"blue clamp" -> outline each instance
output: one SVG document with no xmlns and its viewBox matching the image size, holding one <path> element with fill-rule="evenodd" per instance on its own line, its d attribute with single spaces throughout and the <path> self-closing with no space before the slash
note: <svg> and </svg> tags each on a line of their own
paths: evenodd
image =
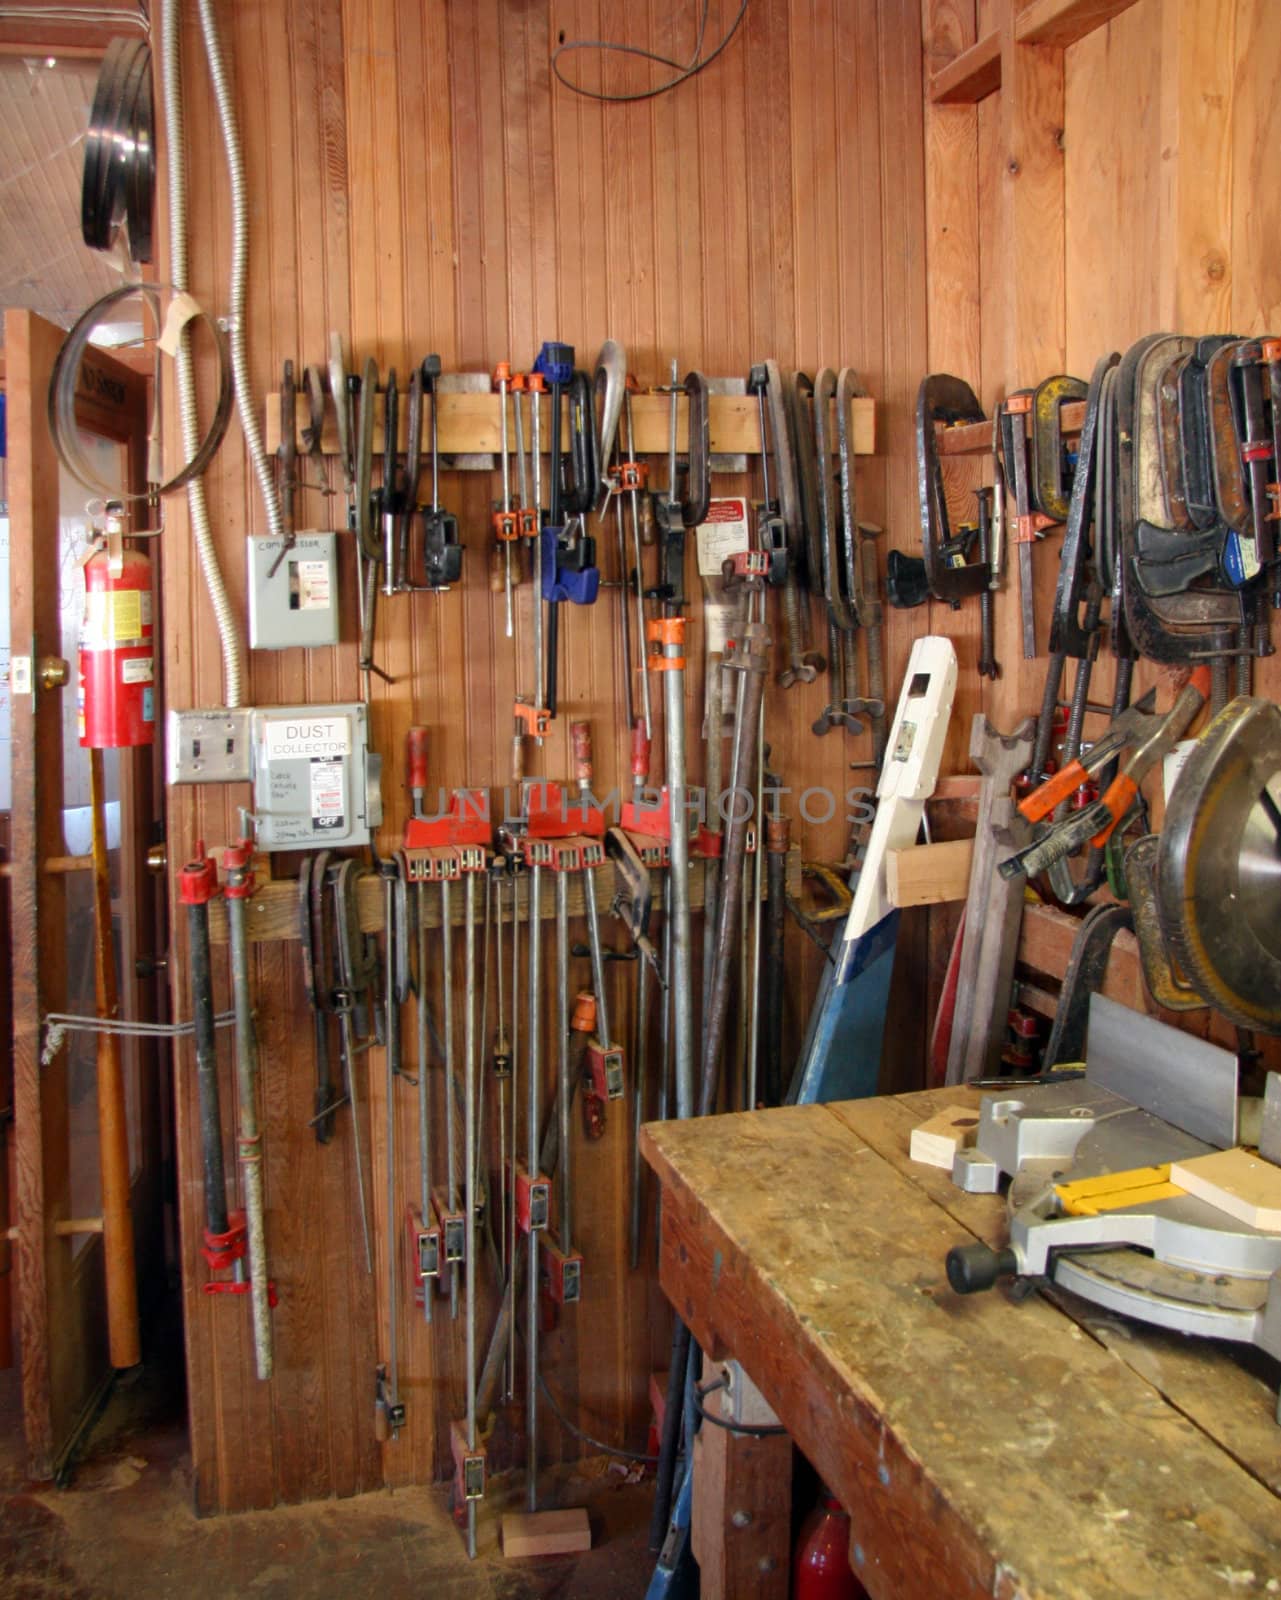
<svg viewBox="0 0 1281 1600">
<path fill-rule="evenodd" d="M 553 604 L 566 601 L 576 605 L 592 605 L 597 600 L 600 576 L 598 567 L 594 565 L 595 540 L 582 535 L 572 550 L 561 544 L 564 527 L 545 526 L 541 533 L 542 600 Z"/>
<path fill-rule="evenodd" d="M 533 368 L 534 372 L 542 375 L 549 385 L 567 386 L 571 379 L 574 368 L 575 352 L 573 347 L 562 343 L 549 341 L 543 343 Z"/>
</svg>

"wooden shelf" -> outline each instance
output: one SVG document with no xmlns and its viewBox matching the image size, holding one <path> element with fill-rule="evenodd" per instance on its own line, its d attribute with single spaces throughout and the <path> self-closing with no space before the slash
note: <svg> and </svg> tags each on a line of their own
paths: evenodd
<svg viewBox="0 0 1281 1600">
<path fill-rule="evenodd" d="M 457 392 L 439 396 L 439 444 L 442 455 L 491 454 L 501 449 L 500 400 L 498 394 Z M 757 400 L 751 395 L 712 395 L 709 399 L 710 448 L 713 454 L 760 454 L 760 442 Z M 636 451 L 642 455 L 663 455 L 668 449 L 670 402 L 664 394 L 636 394 L 633 403 Z M 875 400 L 858 397 L 851 402 L 852 435 L 855 455 L 873 455 L 876 448 Z M 266 449 L 274 453 L 280 444 L 279 393 L 270 393 L 266 405 Z M 337 437 L 332 415 L 327 412 L 322 442 L 323 453 L 337 452 Z M 301 433 L 306 420 L 306 397 L 300 396 L 297 408 L 298 448 L 303 451 Z M 550 402 L 543 400 L 542 441 L 550 440 Z M 686 439 L 686 401 L 679 402 L 678 441 Z M 400 408 L 402 447 L 407 426 L 407 400 L 402 396 Z M 374 450 L 382 452 L 381 415 L 375 423 Z M 430 413 L 424 412 L 424 452 L 428 444 Z M 514 449 L 514 420 L 509 416 L 509 446 Z M 565 451 L 569 450 L 570 432 L 567 424 L 562 430 Z M 528 403 L 525 408 L 525 438 L 529 439 L 530 419 Z"/>
<path fill-rule="evenodd" d="M 949 427 L 944 424 L 936 425 L 937 448 L 940 456 L 986 455 L 990 453 L 992 442 L 992 425 L 990 419 L 979 423 L 965 424 Z M 1062 430 L 1065 435 L 1079 434 L 1084 421 L 1086 401 L 1071 401 L 1062 406 Z"/>
<path fill-rule="evenodd" d="M 1108 22 L 1134 4 L 1136 0 L 1030 0 L 1015 20 L 1015 39 L 1020 44 L 1066 47 Z"/>
<path fill-rule="evenodd" d="M 974 105 L 1001 87 L 1001 37 L 999 31 L 992 31 L 965 50 L 931 77 L 929 99 L 935 104 Z"/>
</svg>

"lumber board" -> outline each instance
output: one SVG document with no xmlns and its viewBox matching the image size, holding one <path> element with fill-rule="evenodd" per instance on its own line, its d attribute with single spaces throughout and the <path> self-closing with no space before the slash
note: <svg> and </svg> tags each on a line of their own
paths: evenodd
<svg viewBox="0 0 1281 1600">
<path fill-rule="evenodd" d="M 983 1595 L 1107 1593 L 1133 1600 L 1161 1591 L 1173 1569 L 1187 1597 L 1218 1595 L 1224 1565 L 1265 1575 L 1281 1572 L 1275 1496 L 1214 1437 L 1195 1426 L 1136 1369 L 1113 1356 L 1043 1297 L 1013 1307 L 1001 1294 L 958 1300 L 945 1285 L 945 1251 L 1001 1217 L 1000 1199 L 953 1194 L 946 1210 L 930 1193 L 947 1175 L 924 1167 L 908 1178 L 841 1119 L 842 1106 L 737 1114 L 708 1124 L 650 1125 L 643 1131 L 645 1153 L 663 1183 L 662 1284 L 707 1352 L 739 1358 L 832 1491 L 858 1514 L 854 1568 L 873 1593 Z M 1198 1483 L 1196 1518 L 1186 1516 L 1188 1473 Z M 1083 1498 L 1061 1493 L 1068 1480 L 1090 1484 Z M 937 1404 L 944 1374 L 949 1398 L 944 1419 Z"/>
<path fill-rule="evenodd" d="M 889 852 L 887 859 L 887 893 L 890 904 L 897 907 L 922 906 L 966 899 L 973 852 L 973 840 L 950 840 Z"/>
<path fill-rule="evenodd" d="M 1061 48 L 1071 45 L 1107 23 L 1134 4 L 1136 0 L 1030 0 L 1015 19 L 1015 37 L 1019 44 L 1053 46 Z"/>
<path fill-rule="evenodd" d="M 929 98 L 935 105 L 972 105 L 996 92 L 1001 87 L 1001 38 L 994 30 L 986 34 L 934 74 L 930 82 Z"/>
<path fill-rule="evenodd" d="M 555 1556 L 591 1549 L 591 1535 L 586 1509 L 579 1508 L 529 1513 L 507 1513 L 502 1520 L 502 1553 L 508 1559 Z"/>
<path fill-rule="evenodd" d="M 1257 1153 L 1235 1147 L 1171 1164 L 1169 1181 L 1228 1215 L 1253 1227 L 1267 1231 L 1281 1231 L 1281 1169 Z"/>
<path fill-rule="evenodd" d="M 447 392 L 439 396 L 439 444 L 443 456 L 495 453 L 501 449 L 501 398 L 497 393 Z M 757 401 L 752 395 L 712 394 L 709 398 L 709 434 L 711 453 L 759 455 L 761 447 Z M 641 393 L 634 396 L 635 447 L 639 454 L 665 456 L 669 447 L 670 400 L 663 394 Z M 876 401 L 856 396 L 850 403 L 853 447 L 856 455 L 876 454 Z M 272 391 L 266 401 L 266 448 L 274 453 L 280 445 L 280 395 Z M 321 444 L 322 454 L 337 454 L 338 443 L 332 412 L 327 409 Z M 688 402 L 678 399 L 678 441 L 683 454 L 688 430 Z M 550 438 L 550 400 L 539 400 L 544 447 Z M 569 453 L 570 439 L 568 401 L 562 401 L 562 452 Z M 403 452 L 407 435 L 406 395 L 402 389 L 398 439 Z M 374 430 L 374 452 L 383 451 L 382 404 L 380 399 Z M 514 450 L 515 432 L 513 401 L 508 398 L 508 445 Z M 526 446 L 530 438 L 532 399 L 527 396 L 523 406 Z M 303 449 L 302 431 L 307 421 L 305 405 L 299 405 L 297 418 L 298 448 Z M 430 405 L 424 407 L 424 444 L 429 441 Z"/>
</svg>

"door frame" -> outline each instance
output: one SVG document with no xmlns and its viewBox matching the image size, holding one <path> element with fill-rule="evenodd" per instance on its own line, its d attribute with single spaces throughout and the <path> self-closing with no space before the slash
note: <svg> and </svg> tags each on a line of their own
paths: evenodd
<svg viewBox="0 0 1281 1600">
<path fill-rule="evenodd" d="M 47 419 L 48 381 L 65 333 L 32 312 L 5 311 L 5 387 L 7 391 L 12 691 L 22 674 L 12 668 L 25 655 L 30 663 L 29 692 L 11 693 L 13 770 L 9 876 L 12 1013 L 17 1295 L 28 1472 L 39 1481 L 55 1476 L 110 1381 L 99 1235 L 73 1260 L 72 1236 L 57 1228 L 69 1218 L 68 1084 L 65 1051 L 42 1066 L 43 1017 L 66 1008 L 66 873 L 88 867 L 67 857 L 62 825 L 64 774 L 60 694 L 75 693 L 75 662 L 71 662 L 63 686 L 43 686 L 40 663 L 61 659 L 59 592 L 59 465 Z M 101 351 L 93 350 L 83 362 L 75 415 L 83 427 L 126 446 L 126 481 L 131 494 L 145 488 L 147 383 L 143 376 Z M 121 755 L 121 920 L 150 942 L 153 896 L 137 863 L 138 802 L 150 813 L 154 787 L 152 751 Z M 145 1155 L 133 1198 L 140 1276 L 149 1235 L 159 1236 L 159 1175 L 153 1150 L 159 1123 L 155 1047 L 150 1058 L 139 1053 Z M 135 976 L 128 966 L 121 976 L 121 995 L 137 993 Z"/>
</svg>

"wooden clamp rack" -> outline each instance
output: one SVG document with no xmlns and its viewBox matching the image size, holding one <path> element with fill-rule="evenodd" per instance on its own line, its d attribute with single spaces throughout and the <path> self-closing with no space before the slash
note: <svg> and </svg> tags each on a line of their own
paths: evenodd
<svg viewBox="0 0 1281 1600">
<path fill-rule="evenodd" d="M 255 859 L 256 889 L 247 902 L 246 919 L 249 942 L 288 941 L 298 939 L 298 887 L 295 879 L 270 880 L 268 858 L 260 856 Z M 586 883 L 591 883 L 599 915 L 608 915 L 615 890 L 613 870 L 599 869 L 568 874 L 569 915 L 574 918 L 584 914 Z M 357 893 L 360 928 L 366 932 L 377 932 L 383 928 L 383 884 L 376 874 L 370 873 L 358 880 Z M 213 944 L 227 943 L 226 903 L 221 894 L 209 904 L 210 939 Z M 705 861 L 696 858 L 690 864 L 690 898 L 692 910 L 703 908 Z M 555 886 L 548 874 L 541 884 L 540 920 L 551 920 L 555 915 Z M 440 926 L 439 895 L 430 893 L 421 907 L 429 929 Z M 528 911 L 529 875 L 523 874 L 517 878 L 518 918 L 523 921 Z M 661 871 L 651 871 L 651 886 L 657 901 L 661 903 Z M 460 903 L 453 908 L 452 921 L 461 927 L 464 911 Z"/>
<path fill-rule="evenodd" d="M 500 396 L 496 393 L 444 392 L 439 395 L 439 447 L 443 456 L 493 454 L 501 449 Z M 714 393 L 709 396 L 710 452 L 714 455 L 759 455 L 760 449 L 758 402 L 753 395 L 723 395 Z M 642 455 L 665 455 L 669 447 L 670 401 L 665 394 L 641 392 L 634 397 L 635 450 Z M 861 397 L 851 400 L 852 440 L 856 456 L 876 453 L 875 400 Z M 275 392 L 267 395 L 266 446 L 269 452 L 277 451 L 280 441 L 280 396 Z M 337 453 L 337 435 L 332 415 L 327 411 L 321 445 L 325 454 Z M 678 401 L 678 440 L 687 437 L 687 401 Z M 542 439 L 550 439 L 550 401 L 544 397 L 539 403 L 543 406 Z M 378 407 L 374 432 L 374 451 L 382 452 L 382 406 Z M 562 402 L 564 452 L 569 450 L 568 400 Z M 306 451 L 302 436 L 304 407 L 299 408 L 298 450 Z M 404 404 L 400 409 L 402 449 L 408 422 Z M 514 424 L 509 397 L 508 440 L 514 440 Z"/>
</svg>

